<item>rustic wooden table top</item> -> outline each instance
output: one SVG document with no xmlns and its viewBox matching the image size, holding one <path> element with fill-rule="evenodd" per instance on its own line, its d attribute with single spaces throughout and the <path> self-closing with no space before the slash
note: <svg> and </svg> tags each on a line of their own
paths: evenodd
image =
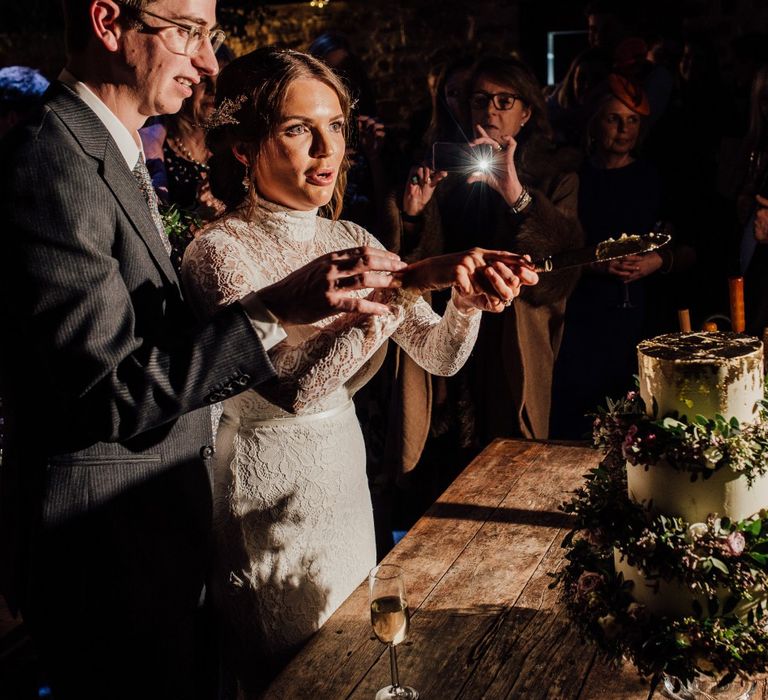
<svg viewBox="0 0 768 700">
<path fill-rule="evenodd" d="M 628 665 L 618 670 L 601 661 L 592 645 L 581 640 L 557 599 L 558 591 L 549 589 L 550 575 L 562 564 L 562 541 L 572 520 L 558 508 L 580 484 L 585 473 L 599 461 L 599 454 L 589 448 L 512 440 L 497 440 L 474 460 L 383 561 L 400 565 L 405 571 L 411 622 L 409 639 L 397 647 L 401 682 L 419 689 L 422 700 L 497 698 L 607 700 L 648 700 L 662 697 Z M 342 605 L 268 689 L 265 698 L 373 699 L 377 690 L 390 682 L 388 649 L 372 635 L 367 582 L 363 583 Z M 768 698 L 762 683 L 754 698 Z"/>
</svg>

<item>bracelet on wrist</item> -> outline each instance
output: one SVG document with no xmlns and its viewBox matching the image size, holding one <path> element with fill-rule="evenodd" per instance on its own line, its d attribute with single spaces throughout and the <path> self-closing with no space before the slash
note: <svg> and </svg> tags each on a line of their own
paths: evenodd
<svg viewBox="0 0 768 700">
<path fill-rule="evenodd" d="M 526 188 L 523 187 L 520 195 L 516 201 L 510 206 L 510 211 L 514 214 L 519 215 L 532 203 L 532 197 Z"/>
<path fill-rule="evenodd" d="M 420 223 L 423 217 L 423 214 L 411 215 L 401 210 L 400 215 L 403 222 L 408 223 L 417 224 L 415 223 Z"/>
</svg>

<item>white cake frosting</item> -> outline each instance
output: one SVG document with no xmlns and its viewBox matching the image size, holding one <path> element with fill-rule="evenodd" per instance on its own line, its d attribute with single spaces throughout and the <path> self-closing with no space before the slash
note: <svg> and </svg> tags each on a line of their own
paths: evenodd
<svg viewBox="0 0 768 700">
<path fill-rule="evenodd" d="M 633 581 L 632 597 L 658 615 L 681 617 L 694 614 L 693 601 L 697 601 L 703 610 L 707 610 L 708 602 L 704 595 L 692 593 L 686 585 L 677 580 L 666 581 L 660 578 L 650 579 L 645 576 L 635 567 L 629 565 L 618 552 L 614 550 L 614 563 L 617 573 L 621 573 L 625 581 Z M 751 609 L 761 604 L 766 594 L 753 589 L 753 600 L 740 600 L 732 611 L 734 615 L 743 616 Z M 730 596 L 729 592 L 718 588 L 718 599 L 722 606 Z"/>
<path fill-rule="evenodd" d="M 735 416 L 741 423 L 752 423 L 759 419 L 758 402 L 763 396 L 763 347 L 759 340 L 734 333 L 678 333 L 664 335 L 641 343 L 638 348 L 640 391 L 649 415 L 657 420 L 669 415 L 688 416 L 702 415 L 709 419 L 718 414 L 728 419 Z M 689 472 L 677 471 L 664 461 L 651 466 L 627 464 L 627 486 L 630 499 L 642 504 L 652 512 L 682 518 L 689 523 L 704 522 L 710 514 L 742 521 L 768 505 L 768 476 L 757 477 L 750 488 L 746 478 L 727 467 L 719 469 L 707 479 L 699 477 L 693 482 Z M 637 569 L 621 559 L 617 550 L 614 557 L 617 572 L 621 572 L 626 580 L 634 582 L 633 597 L 659 614 L 691 614 L 692 595 L 681 582 L 648 579 Z"/>
<path fill-rule="evenodd" d="M 745 475 L 735 472 L 729 467 L 720 468 L 705 480 L 700 477 L 691 482 L 691 473 L 675 470 L 663 460 L 651 467 L 627 464 L 627 477 L 628 493 L 631 500 L 643 504 L 653 512 L 681 517 L 689 523 L 704 522 L 709 514 L 716 513 L 721 516 L 726 515 L 733 520 L 742 520 L 756 513 L 762 508 L 768 506 L 768 474 L 757 477 L 750 488 Z"/>
<path fill-rule="evenodd" d="M 649 415 L 661 418 L 676 412 L 681 416 L 693 417 L 699 414 L 712 419 L 717 413 L 728 419 L 735 417 L 742 423 L 755 422 L 758 416 L 757 403 L 763 396 L 763 345 L 758 339 L 733 333 L 700 333 L 668 333 L 640 343 L 638 349 L 640 393 Z"/>
</svg>

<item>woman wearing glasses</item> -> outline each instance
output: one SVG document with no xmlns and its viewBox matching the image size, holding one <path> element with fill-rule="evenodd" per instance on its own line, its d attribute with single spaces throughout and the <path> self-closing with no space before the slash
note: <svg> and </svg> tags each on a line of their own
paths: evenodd
<svg viewBox="0 0 768 700">
<path fill-rule="evenodd" d="M 485 58 L 475 65 L 469 83 L 469 111 L 476 138 L 470 143 L 493 148 L 493 161 L 487 171 L 469 169 L 469 174 L 438 172 L 424 166 L 407 182 L 402 203 L 403 219 L 416 231 L 420 241 L 413 255 L 415 259 L 476 245 L 500 245 L 538 258 L 582 246 L 583 235 L 576 217 L 578 180 L 574 173 L 561 174 L 555 161 L 541 88 L 527 65 L 512 58 Z M 574 274 L 543 274 L 537 287 L 524 290 L 517 302 L 495 318 L 484 318 L 474 356 L 456 378 L 433 381 L 431 425 L 423 423 L 422 444 L 428 429 L 432 435 L 422 461 L 423 471 L 430 472 L 429 464 L 439 465 L 433 479 L 445 478 L 445 463 L 461 468 L 469 455 L 498 435 L 547 438 L 552 370 L 562 334 L 566 298 L 576 282 Z M 426 406 L 404 403 L 404 425 L 417 424 Z M 439 310 L 444 301 L 433 295 L 433 304 Z"/>
</svg>

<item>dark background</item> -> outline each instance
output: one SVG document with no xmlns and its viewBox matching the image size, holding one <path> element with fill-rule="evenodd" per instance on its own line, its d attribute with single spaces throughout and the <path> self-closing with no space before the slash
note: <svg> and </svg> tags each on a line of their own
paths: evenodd
<svg viewBox="0 0 768 700">
<path fill-rule="evenodd" d="M 229 44 L 237 55 L 266 44 L 278 44 L 304 50 L 316 35 L 330 28 L 345 32 L 363 61 L 376 87 L 381 117 L 392 126 L 405 121 L 411 108 L 427 107 L 426 77 L 429 68 L 470 45 L 490 53 L 519 52 L 546 84 L 547 31 L 587 30 L 583 2 L 576 0 L 397 0 L 331 0 L 325 8 L 310 7 L 309 2 L 271 2 L 218 0 L 218 17 L 230 36 Z M 689 35 L 705 33 L 719 48 L 723 73 L 735 70 L 732 45 L 736 37 L 768 31 L 768 1 L 755 0 L 647 0 L 639 4 L 621 3 L 632 16 L 635 32 L 648 40 L 661 36 L 681 40 Z M 55 77 L 64 61 L 63 24 L 58 0 L 0 0 L 0 65 L 24 64 L 40 68 L 48 77 Z M 573 53 L 586 46 L 586 34 L 558 41 L 556 55 L 559 80 Z"/>
</svg>

